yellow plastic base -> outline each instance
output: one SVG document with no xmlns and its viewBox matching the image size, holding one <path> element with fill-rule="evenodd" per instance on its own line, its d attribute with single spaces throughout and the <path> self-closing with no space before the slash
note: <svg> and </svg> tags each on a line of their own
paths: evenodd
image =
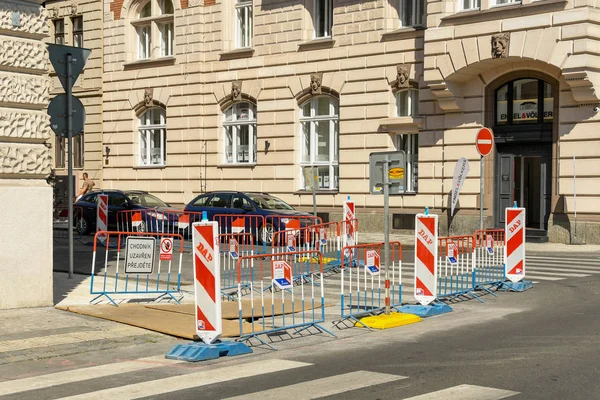
<svg viewBox="0 0 600 400">
<path fill-rule="evenodd" d="M 299 262 L 303 262 L 318 263 L 319 261 L 318 257 L 314 257 L 310 258 L 306 256 L 302 256 L 304 257 L 299 257 L 298 260 Z M 338 260 L 336 258 L 328 257 L 323 257 L 323 264 L 327 264 L 333 261 L 334 261 Z"/>
<path fill-rule="evenodd" d="M 388 315 L 384 314 L 373 316 L 365 317 L 359 320 L 361 321 L 355 323 L 355 327 L 364 327 L 366 326 L 372 329 L 387 329 L 401 326 L 415 323 L 421 321 L 421 317 L 413 314 L 406 314 L 394 312 Z"/>
</svg>

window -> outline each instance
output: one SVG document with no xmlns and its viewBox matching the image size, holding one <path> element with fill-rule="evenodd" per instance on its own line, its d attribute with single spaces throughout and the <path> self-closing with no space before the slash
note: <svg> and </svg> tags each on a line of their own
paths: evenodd
<svg viewBox="0 0 600 400">
<path fill-rule="evenodd" d="M 223 124 L 225 138 L 224 143 L 225 148 L 224 153 L 225 157 L 224 162 L 228 164 L 256 163 L 256 107 L 248 102 L 233 104 L 225 113 L 225 120 Z"/>
<path fill-rule="evenodd" d="M 313 177 L 317 175 L 318 189 L 333 190 L 338 188 L 339 171 L 338 166 L 338 100 L 327 96 L 319 96 L 311 99 L 301 107 L 301 148 L 302 188 L 309 191 L 312 186 Z"/>
<path fill-rule="evenodd" d="M 93 194 L 88 194 L 83 197 L 80 200 L 80 201 L 92 203 L 97 203 L 97 193 L 91 193 Z"/>
<path fill-rule="evenodd" d="M 148 110 L 140 117 L 139 124 L 139 166 L 162 166 L 166 165 L 166 122 L 165 111 L 159 108 L 153 108 Z"/>
<path fill-rule="evenodd" d="M 65 168 L 66 163 L 65 162 L 65 153 L 66 155 L 65 144 L 66 142 L 64 137 L 59 136 L 55 136 L 55 167 L 58 168 Z"/>
<path fill-rule="evenodd" d="M 214 194 L 207 204 L 207 207 L 224 208 L 228 208 L 230 205 L 232 195 L 230 194 Z"/>
<path fill-rule="evenodd" d="M 466 10 L 479 9 L 480 7 L 480 0 L 461 0 L 461 4 L 462 10 Z"/>
<path fill-rule="evenodd" d="M 132 23 L 136 30 L 137 42 L 137 58 L 140 60 L 147 60 L 156 57 L 153 53 L 153 43 L 158 43 L 160 46 L 160 57 L 169 57 L 174 55 L 174 12 L 172 0 L 150 0 L 141 7 L 136 19 Z M 153 37 L 156 33 L 160 37 Z"/>
<path fill-rule="evenodd" d="M 84 137 L 83 133 L 73 137 L 72 141 L 73 151 L 73 164 L 74 168 L 84 168 Z"/>
<path fill-rule="evenodd" d="M 425 6 L 424 0 L 399 0 L 400 22 L 402 27 L 423 26 L 423 21 Z"/>
<path fill-rule="evenodd" d="M 314 30 L 314 34 L 315 38 L 332 37 L 333 13 L 333 9 L 332 0 L 314 0 L 314 11 L 313 18 Z"/>
<path fill-rule="evenodd" d="M 496 0 L 495 4 L 498 5 L 508 4 L 517 3 L 521 3 L 521 0 Z"/>
<path fill-rule="evenodd" d="M 247 48 L 252 46 L 253 25 L 252 10 L 252 0 L 238 0 L 235 7 L 236 17 L 236 48 Z"/>
<path fill-rule="evenodd" d="M 82 16 L 78 16 L 76 17 L 72 17 L 72 42 L 74 47 L 83 47 L 83 18 Z"/>
<path fill-rule="evenodd" d="M 197 198 L 192 205 L 197 207 L 204 206 L 205 206 L 207 201 L 210 196 L 209 195 L 205 195 Z"/>
<path fill-rule="evenodd" d="M 128 204 L 127 198 L 123 195 L 119 193 L 109 193 L 108 196 L 108 206 L 124 207 L 124 205 Z"/>
<path fill-rule="evenodd" d="M 525 124 L 540 124 L 546 122 L 552 122 L 554 102 L 552 91 L 552 85 L 542 80 L 529 78 L 515 80 L 504 85 L 496 90 L 496 125 L 501 126 Z"/>
<path fill-rule="evenodd" d="M 253 209 L 253 208 L 247 198 L 243 196 L 239 195 L 238 195 L 234 197 L 232 205 L 232 208 L 241 209 Z"/>
<path fill-rule="evenodd" d="M 405 152 L 406 156 L 406 192 L 411 192 L 416 193 L 418 190 L 418 134 L 398 134 L 396 137 L 396 150 Z"/>
<path fill-rule="evenodd" d="M 397 116 L 402 117 L 408 116 L 413 117 L 418 116 L 418 90 L 413 88 L 405 89 L 396 92 L 396 108 Z"/>
<path fill-rule="evenodd" d="M 54 42 L 55 44 L 64 45 L 65 43 L 64 19 L 57 19 L 53 21 L 54 27 Z"/>
</svg>

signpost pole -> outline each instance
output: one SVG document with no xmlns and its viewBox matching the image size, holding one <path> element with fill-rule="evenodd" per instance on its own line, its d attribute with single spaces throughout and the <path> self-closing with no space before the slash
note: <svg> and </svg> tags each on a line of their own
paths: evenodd
<svg viewBox="0 0 600 400">
<path fill-rule="evenodd" d="M 384 163 L 384 207 L 384 250 L 385 282 L 386 308 L 385 312 L 388 316 L 390 313 L 390 303 L 388 300 L 390 297 L 389 272 L 389 257 L 390 259 L 389 250 L 389 172 L 389 161 L 386 159 Z"/>
<path fill-rule="evenodd" d="M 480 161 L 480 230 L 484 230 L 483 223 L 483 214 L 484 192 L 484 158 L 485 157 L 481 156 Z"/>
<path fill-rule="evenodd" d="M 69 269 L 68 279 L 73 279 L 73 212 L 74 190 L 72 178 L 73 178 L 72 145 L 72 65 L 71 67 L 72 58 L 72 54 L 66 54 L 66 94 L 67 98 L 66 105 L 67 132 L 68 171 L 68 225 Z"/>
</svg>

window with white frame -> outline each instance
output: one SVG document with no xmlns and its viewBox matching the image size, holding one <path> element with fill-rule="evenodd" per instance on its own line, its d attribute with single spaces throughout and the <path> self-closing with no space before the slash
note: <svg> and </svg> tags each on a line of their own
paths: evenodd
<svg viewBox="0 0 600 400">
<path fill-rule="evenodd" d="M 401 27 L 423 26 L 424 22 L 425 0 L 399 0 L 399 15 Z"/>
<path fill-rule="evenodd" d="M 57 19 L 53 21 L 54 29 L 54 42 L 55 44 L 64 45 L 65 43 L 65 32 L 64 19 Z"/>
<path fill-rule="evenodd" d="M 478 9 L 480 8 L 481 0 L 460 0 L 461 8 L 463 10 L 469 10 Z"/>
<path fill-rule="evenodd" d="M 224 138 L 224 163 L 229 164 L 237 164 L 256 163 L 256 106 L 246 102 L 234 103 L 230 108 L 225 111 L 223 124 Z"/>
<path fill-rule="evenodd" d="M 316 175 L 318 188 L 322 190 L 336 190 L 338 186 L 339 168 L 338 159 L 339 151 L 338 147 L 339 133 L 339 108 L 337 99 L 327 96 L 319 96 L 311 99 L 301 106 L 301 150 L 302 188 L 309 191 Z"/>
<path fill-rule="evenodd" d="M 319 38 L 332 37 L 333 13 L 333 4 L 332 0 L 314 0 L 313 17 L 314 37 Z"/>
<path fill-rule="evenodd" d="M 160 108 L 151 108 L 144 112 L 139 119 L 139 157 L 138 164 L 141 166 L 162 166 L 166 165 L 166 118 L 165 111 Z"/>
<path fill-rule="evenodd" d="M 414 88 L 408 88 L 400 90 L 395 93 L 396 101 L 396 112 L 398 117 L 408 117 L 406 116 L 414 117 L 418 116 L 418 90 Z"/>
<path fill-rule="evenodd" d="M 406 192 L 410 192 L 414 193 L 418 192 L 418 151 L 419 147 L 418 142 L 418 134 L 396 134 L 396 151 L 404 151 L 406 155 Z"/>
<path fill-rule="evenodd" d="M 169 57 L 174 55 L 174 12 L 172 0 L 150 0 L 139 9 L 137 17 L 132 23 L 135 28 L 137 40 L 137 59 L 142 60 L 147 60 L 157 57 Z M 158 56 L 153 53 L 153 43 L 158 43 L 160 47 L 160 52 Z M 155 33 L 160 36 L 154 37 Z"/>
<path fill-rule="evenodd" d="M 237 0 L 235 7 L 236 34 L 235 44 L 236 48 L 248 48 L 252 46 L 253 24 L 252 0 Z"/>
</svg>

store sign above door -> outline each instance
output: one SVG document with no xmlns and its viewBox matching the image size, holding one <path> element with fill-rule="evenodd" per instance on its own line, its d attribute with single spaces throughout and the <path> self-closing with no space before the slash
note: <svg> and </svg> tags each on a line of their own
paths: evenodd
<svg viewBox="0 0 600 400">
<path fill-rule="evenodd" d="M 395 151 L 391 152 L 383 152 L 371 153 L 369 159 L 369 178 L 370 194 L 384 194 L 383 186 L 386 181 L 389 185 L 389 195 L 401 195 L 405 193 L 406 183 L 406 156 L 404 151 Z"/>
</svg>

